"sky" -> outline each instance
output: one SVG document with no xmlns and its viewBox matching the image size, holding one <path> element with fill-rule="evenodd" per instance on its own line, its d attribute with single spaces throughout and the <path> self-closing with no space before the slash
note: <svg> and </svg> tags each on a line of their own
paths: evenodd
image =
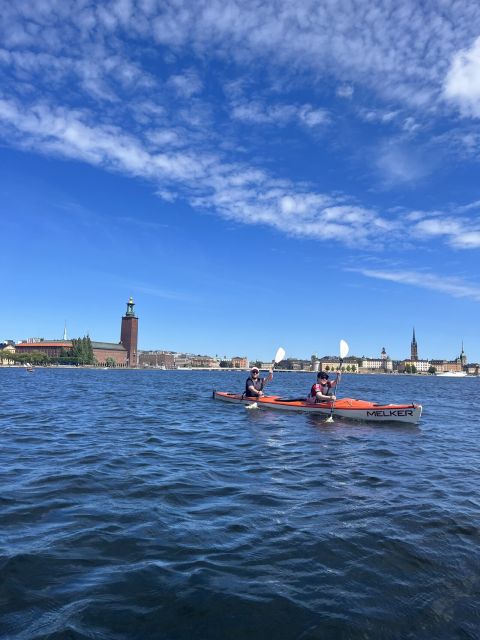
<svg viewBox="0 0 480 640">
<path fill-rule="evenodd" d="M 184 0 L 19 0 L 15 3 L 0 0 L 0 185 L 2 300 L 0 339 L 62 338 L 65 321 L 70 338 L 88 334 L 95 340 L 117 342 L 127 299 L 133 295 L 139 320 L 139 348 L 270 359 L 281 345 L 291 358 L 338 353 L 340 339 L 347 340 L 352 355 L 378 357 L 383 347 L 394 360 L 409 357 L 414 326 L 420 358 L 456 358 L 463 343 L 469 362 L 480 362 L 479 313 L 480 185 L 480 5 L 475 1 L 336 1 Z"/>
</svg>

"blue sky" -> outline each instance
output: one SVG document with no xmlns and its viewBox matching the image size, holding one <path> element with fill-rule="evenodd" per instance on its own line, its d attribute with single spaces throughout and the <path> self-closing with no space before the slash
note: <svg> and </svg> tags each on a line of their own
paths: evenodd
<svg viewBox="0 0 480 640">
<path fill-rule="evenodd" d="M 140 347 L 270 359 L 281 344 L 290 356 L 336 354 L 342 337 L 355 355 L 377 356 L 384 345 L 391 358 L 407 358 L 414 325 L 421 358 L 456 358 L 463 341 L 469 361 L 480 361 L 479 337 L 480 160 L 480 5 L 476 2 L 304 2 L 115 0 L 100 3 L 67 0 L 25 1 L 2 4 L 0 15 L 0 206 L 3 236 L 1 255 L 3 306 L 0 338 L 61 337 L 65 320 L 71 337 L 89 332 L 94 339 L 117 341 L 126 301 L 132 294 L 140 321 Z"/>
</svg>

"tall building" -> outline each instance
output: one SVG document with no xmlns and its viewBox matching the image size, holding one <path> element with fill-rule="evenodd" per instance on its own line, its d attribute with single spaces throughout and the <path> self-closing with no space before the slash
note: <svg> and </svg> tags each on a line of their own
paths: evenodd
<svg viewBox="0 0 480 640">
<path fill-rule="evenodd" d="M 127 366 L 132 367 L 138 367 L 138 351 L 137 347 L 138 339 L 138 319 L 135 315 L 133 298 L 130 297 L 125 315 L 122 317 L 120 342 L 127 351 Z"/>
<path fill-rule="evenodd" d="M 417 344 L 415 336 L 415 330 L 413 327 L 413 336 L 411 344 L 411 355 L 410 359 L 414 362 L 418 360 L 418 351 Z"/>
</svg>

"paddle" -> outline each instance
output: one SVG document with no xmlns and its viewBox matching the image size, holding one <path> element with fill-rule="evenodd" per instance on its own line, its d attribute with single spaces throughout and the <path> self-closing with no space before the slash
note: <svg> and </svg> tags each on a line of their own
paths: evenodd
<svg viewBox="0 0 480 640">
<path fill-rule="evenodd" d="M 349 346 L 347 342 L 342 339 L 340 342 L 339 352 L 340 354 L 340 373 L 343 362 L 343 360 L 348 354 L 349 350 Z M 324 421 L 330 423 L 334 422 L 333 416 L 335 401 L 333 401 L 330 410 L 330 416 Z M 339 373 L 337 373 L 337 383 L 335 386 L 335 394 L 337 397 L 339 384 L 338 381 L 338 377 Z"/>
<path fill-rule="evenodd" d="M 272 374 L 275 367 L 275 365 L 282 361 L 285 357 L 286 354 L 285 350 L 281 347 L 280 346 L 277 350 L 276 354 L 273 361 L 272 362 Z M 258 408 L 256 402 L 252 403 L 244 406 L 247 410 L 248 409 Z M 268 383 L 269 380 L 266 380 L 264 386 Z"/>
</svg>

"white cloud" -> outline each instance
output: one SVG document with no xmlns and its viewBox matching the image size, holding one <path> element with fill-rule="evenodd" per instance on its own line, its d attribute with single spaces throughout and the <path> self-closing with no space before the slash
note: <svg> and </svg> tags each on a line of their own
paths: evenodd
<svg viewBox="0 0 480 640">
<path fill-rule="evenodd" d="M 216 77 L 216 62 L 226 60 L 222 73 L 232 73 L 226 103 L 219 106 L 219 111 L 230 108 L 231 119 L 250 124 L 284 126 L 293 124 L 318 132 L 334 121 L 334 111 L 325 109 L 302 92 L 313 83 L 328 95 L 351 98 L 373 93 L 387 99 L 383 106 L 363 109 L 355 104 L 352 108 L 367 122 L 395 123 L 411 136 L 423 122 L 415 109 L 435 111 L 449 62 L 453 59 L 447 84 L 449 97 L 473 114 L 477 98 L 478 39 L 471 49 L 461 49 L 472 40 L 480 17 L 478 3 L 469 1 L 440 7 L 408 0 L 393 5 L 383 1 L 374 4 L 352 0 L 320 3 L 316 1 L 258 3 L 247 0 L 207 0 L 160 3 L 155 0 L 108 0 L 94 7 L 88 0 L 29 0 L 18 9 L 14 3 L 6 3 L 0 15 L 0 28 L 5 44 L 0 53 L 0 63 L 6 70 L 0 103 L 0 131 L 7 142 L 42 153 L 56 154 L 150 180 L 162 198 L 182 197 L 193 205 L 244 223 L 269 225 L 287 234 L 338 241 L 353 245 L 376 245 L 379 231 L 388 229 L 392 239 L 418 238 L 425 242 L 438 238 L 457 248 L 479 248 L 479 227 L 467 219 L 441 220 L 437 214 L 412 212 L 418 223 L 410 227 L 404 214 L 391 211 L 387 216 L 343 194 L 322 193 L 322 188 L 277 178 L 260 167 L 240 162 L 239 137 L 225 135 L 212 114 L 217 105 L 204 99 L 208 83 L 225 83 L 225 77 Z M 405 143 L 405 137 L 381 146 L 376 163 L 386 181 L 405 184 L 426 176 L 432 164 Z M 254 100 L 246 93 L 260 75 L 270 80 Z M 170 63 L 181 60 L 186 72 L 167 74 Z M 478 147 L 478 138 L 472 130 L 463 144 Z M 165 61 L 165 79 L 155 74 L 158 61 Z M 235 122 L 228 122 L 229 131 L 235 128 Z M 343 110 L 351 105 L 342 101 Z"/>
<path fill-rule="evenodd" d="M 458 106 L 463 115 L 476 117 L 480 117 L 480 37 L 478 37 L 469 49 L 463 49 L 454 55 L 451 65 L 445 80 L 444 91 L 446 98 L 450 100 Z"/>
<path fill-rule="evenodd" d="M 22 146 L 81 160 L 91 164 L 135 176 L 141 176 L 156 184 L 159 196 L 172 201 L 172 189 L 192 204 L 245 224 L 264 224 L 290 235 L 323 240 L 332 239 L 347 244 L 361 245 L 373 237 L 379 229 L 391 228 L 393 224 L 373 211 L 348 203 L 345 197 L 334 197 L 316 192 L 289 181 L 281 181 L 256 168 L 228 162 L 220 155 L 202 150 L 195 151 L 190 147 L 185 151 L 159 153 L 147 141 L 123 132 L 116 126 L 90 124 L 88 112 L 52 109 L 43 103 L 24 109 L 12 101 L 0 100 L 0 129 L 12 138 L 19 137 Z"/>
<path fill-rule="evenodd" d="M 416 122 L 414 118 L 409 116 L 403 122 L 403 123 L 402 127 L 404 131 L 411 134 L 421 128 L 421 125 L 417 122 Z"/>
<path fill-rule="evenodd" d="M 343 98 L 352 98 L 354 92 L 354 88 L 350 85 L 346 84 L 339 86 L 336 91 L 336 95 Z"/>
<path fill-rule="evenodd" d="M 171 85 L 179 96 L 189 98 L 192 96 L 201 92 L 203 87 L 203 84 L 198 75 L 194 70 L 189 70 L 183 74 L 171 75 L 167 84 Z"/>
<path fill-rule="evenodd" d="M 255 100 L 250 101 L 243 99 L 241 100 L 237 99 L 233 104 L 231 112 L 232 118 L 240 121 L 257 124 L 270 124 L 280 126 L 284 126 L 289 123 L 296 122 L 311 129 L 324 125 L 329 123 L 330 119 L 329 112 L 325 109 L 312 107 L 310 104 L 299 105 L 289 104 L 269 104 L 265 101 Z"/>
<path fill-rule="evenodd" d="M 381 249 L 383 245 L 378 242 L 379 233 L 383 238 L 386 231 L 391 241 L 443 237 L 452 247 L 466 249 L 480 247 L 480 229 L 474 222 L 463 218 L 441 217 L 441 213 L 391 211 L 387 217 L 372 209 L 354 203 L 347 196 L 321 193 L 306 185 L 276 178 L 260 168 L 236 162 L 228 162 L 224 155 L 201 144 L 195 147 L 180 129 L 173 131 L 144 130 L 140 137 L 110 124 L 94 124 L 88 111 L 53 108 L 45 103 L 33 104 L 26 108 L 13 101 L 0 100 L 0 133 L 22 147 L 76 159 L 129 175 L 145 178 L 155 185 L 159 197 L 170 202 L 175 198 L 181 197 L 195 207 L 210 211 L 243 224 L 261 224 L 270 226 L 288 235 L 321 240 L 333 240 L 351 246 Z M 163 141 L 165 149 L 158 148 Z"/>
<path fill-rule="evenodd" d="M 395 4 L 382 0 L 373 5 L 363 0 L 341 0 L 319 3 L 315 0 L 304 0 L 294 3 L 287 0 L 278 0 L 275 5 L 244 0 L 199 0 L 194 3 L 184 0 L 161 4 L 150 0 L 107 0 L 97 6 L 82 0 L 50 0 L 46 2 L 24 2 L 18 10 L 15 3 L 3 3 L 0 25 L 5 46 L 10 48 L 29 47 L 34 51 L 58 54 L 65 50 L 87 59 L 93 43 L 109 43 L 119 47 L 119 36 L 127 36 L 137 45 L 141 37 L 146 47 L 166 45 L 181 53 L 184 47 L 203 58 L 220 58 L 278 69 L 291 76 L 307 71 L 320 78 L 327 74 L 334 77 L 339 97 L 352 97 L 352 86 L 359 84 L 393 100 L 422 109 L 428 109 L 439 100 L 449 60 L 453 61 L 447 84 L 447 93 L 462 100 L 475 101 L 478 90 L 466 85 L 472 79 L 477 86 L 478 42 L 468 50 L 464 45 L 477 37 L 480 11 L 476 0 L 465 0 L 455 3 L 419 3 L 415 0 L 407 0 Z"/>
<path fill-rule="evenodd" d="M 349 271 L 357 272 L 367 277 L 418 287 L 443 293 L 456 298 L 468 298 L 476 301 L 480 301 L 480 285 L 469 283 L 457 278 L 436 275 L 428 272 L 402 271 L 390 271 L 370 269 L 349 269 Z"/>
<path fill-rule="evenodd" d="M 472 220 L 442 216 L 444 217 L 427 218 L 417 223 L 412 231 L 417 235 L 426 238 L 445 236 L 448 242 L 452 247 L 460 249 L 475 249 L 480 248 L 480 221 L 474 219 Z"/>
<path fill-rule="evenodd" d="M 399 111 L 395 110 L 371 110 L 361 110 L 359 114 L 361 118 L 367 122 L 380 122 L 384 124 L 389 123 L 397 119 L 400 113 Z"/>
</svg>

